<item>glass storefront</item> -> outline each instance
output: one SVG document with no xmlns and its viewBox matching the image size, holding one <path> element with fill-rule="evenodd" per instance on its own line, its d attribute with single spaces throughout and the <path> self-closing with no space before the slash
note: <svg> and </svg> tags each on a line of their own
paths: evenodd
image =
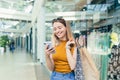
<svg viewBox="0 0 120 80">
<path fill-rule="evenodd" d="M 118 0 L 96 0 L 98 1 L 92 0 L 88 0 L 83 2 L 84 5 L 81 5 L 81 3 L 77 4 L 75 4 L 75 2 L 70 6 L 72 6 L 72 10 L 71 7 L 70 7 L 66 10 L 64 10 L 66 8 L 61 4 L 60 3 L 58 7 L 55 5 L 58 5 L 59 1 L 58 2 L 56 1 L 52 3 L 53 5 L 51 10 L 54 10 L 53 12 L 63 12 L 64 15 L 60 15 L 67 20 L 68 20 L 72 23 L 70 23 L 73 34 L 77 32 L 78 33 L 84 35 L 87 41 L 86 40 L 88 50 L 92 56 L 96 64 L 96 65 L 100 72 L 100 80 L 118 80 L 120 79 L 119 66 L 117 65 L 120 65 L 119 61 L 120 57 L 119 53 L 120 53 L 118 50 L 120 47 L 117 47 L 117 49 L 114 49 L 116 57 L 114 56 L 112 51 L 114 47 L 114 46 L 118 46 L 120 43 L 120 18 L 119 14 L 120 10 L 120 1 Z M 65 15 L 65 12 L 71 12 L 75 11 L 76 12 L 75 15 L 69 15 Z M 48 27 L 50 27 L 49 31 L 47 33 L 47 39 L 45 40 L 48 40 L 48 35 L 50 38 L 51 34 L 50 31 L 52 31 L 51 29 L 51 25 Z M 113 60 L 114 58 L 115 59 L 115 63 Z M 58 16 L 56 15 L 56 17 L 60 17 Z M 68 19 L 68 17 L 70 18 L 72 19 Z M 110 36 L 113 35 L 114 37 Z M 47 27 L 46 31 L 48 29 Z M 112 64 L 111 62 L 114 62 Z M 63 6 L 62 8 L 60 7 Z M 56 10 L 57 8 L 57 11 L 55 11 Z M 78 0 L 74 0 L 76 1 Z M 63 7 L 64 9 L 62 9 Z M 54 9 L 55 7 L 55 10 Z M 112 58 L 111 57 L 112 55 Z"/>
</svg>

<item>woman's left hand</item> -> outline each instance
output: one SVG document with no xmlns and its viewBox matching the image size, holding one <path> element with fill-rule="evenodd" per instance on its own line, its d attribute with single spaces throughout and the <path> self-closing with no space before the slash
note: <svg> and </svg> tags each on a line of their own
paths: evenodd
<svg viewBox="0 0 120 80">
<path fill-rule="evenodd" d="M 83 36 L 79 36 L 79 38 L 76 38 L 76 43 L 77 47 L 85 46 L 85 38 Z"/>
<path fill-rule="evenodd" d="M 66 44 L 66 49 L 69 49 L 75 45 L 75 43 L 72 39 L 70 42 L 69 40 Z"/>
</svg>

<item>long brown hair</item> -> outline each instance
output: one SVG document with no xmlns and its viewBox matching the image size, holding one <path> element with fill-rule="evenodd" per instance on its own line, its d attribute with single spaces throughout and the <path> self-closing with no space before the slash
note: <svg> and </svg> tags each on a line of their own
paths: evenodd
<svg viewBox="0 0 120 80">
<path fill-rule="evenodd" d="M 67 41 L 74 39 L 73 38 L 72 32 L 70 28 L 70 24 L 69 21 L 66 21 L 62 18 L 57 18 L 52 20 L 52 26 L 55 22 L 59 22 L 62 23 L 66 28 L 67 32 L 66 36 L 67 34 L 66 40 L 67 38 Z M 52 38 L 53 45 L 55 45 L 55 46 L 59 44 L 60 42 L 59 38 L 53 33 Z"/>
</svg>

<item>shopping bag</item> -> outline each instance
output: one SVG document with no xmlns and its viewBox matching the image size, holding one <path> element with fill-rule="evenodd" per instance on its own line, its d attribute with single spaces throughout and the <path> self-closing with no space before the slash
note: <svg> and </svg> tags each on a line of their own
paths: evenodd
<svg viewBox="0 0 120 80">
<path fill-rule="evenodd" d="M 100 80 L 99 77 L 99 72 L 94 62 L 94 61 L 86 48 L 81 48 L 83 49 L 79 49 L 80 53 L 81 60 L 82 64 L 83 72 L 85 80 Z"/>
<path fill-rule="evenodd" d="M 82 62 L 81 61 L 80 52 L 78 48 L 77 49 L 77 54 L 76 59 L 77 57 L 76 62 L 76 66 L 74 71 L 75 75 L 75 80 L 85 80 L 83 72 Z"/>
</svg>

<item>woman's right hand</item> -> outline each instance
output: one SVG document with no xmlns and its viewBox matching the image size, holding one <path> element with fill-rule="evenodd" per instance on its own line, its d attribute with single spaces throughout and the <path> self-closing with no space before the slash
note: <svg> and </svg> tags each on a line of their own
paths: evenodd
<svg viewBox="0 0 120 80">
<path fill-rule="evenodd" d="M 50 48 L 48 48 L 48 45 L 46 45 L 45 50 L 45 55 L 49 57 L 50 55 L 51 54 L 55 52 L 55 51 L 54 47 Z"/>
<path fill-rule="evenodd" d="M 46 63 L 50 71 L 53 71 L 54 69 L 54 63 L 52 57 L 52 53 L 56 50 L 53 48 L 47 48 L 50 46 L 46 45 L 45 48 L 45 53 Z"/>
</svg>

